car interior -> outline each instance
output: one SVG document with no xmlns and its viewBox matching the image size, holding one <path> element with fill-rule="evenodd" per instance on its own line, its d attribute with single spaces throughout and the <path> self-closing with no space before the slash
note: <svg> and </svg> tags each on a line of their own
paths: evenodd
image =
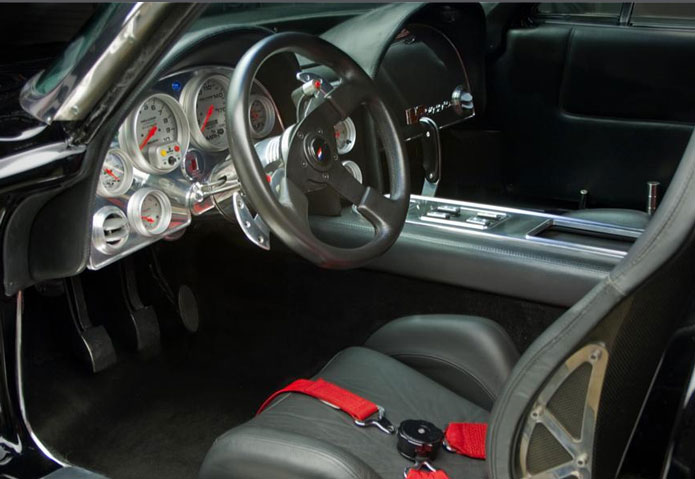
<svg viewBox="0 0 695 479">
<path fill-rule="evenodd" d="M 680 415 L 694 359 L 692 305 L 695 252 L 695 91 L 695 10 L 691 5 L 551 3 L 236 4 L 210 3 L 109 116 L 74 164 L 71 156 L 45 174 L 64 178 L 13 203 L 13 214 L 2 214 L 4 293 L 18 298 L 16 326 L 1 332 L 16 339 L 20 408 L 34 448 L 49 459 L 36 477 L 256 479 L 266 478 L 619 478 L 692 477 L 694 463 L 678 444 Z M 304 394 L 283 393 L 258 412 L 265 399 L 298 379 L 325 379 L 375 403 L 401 436 L 407 420 L 423 420 L 442 429 L 451 421 L 488 425 L 483 459 L 442 451 L 431 461 L 408 460 L 383 427 L 357 427 L 349 415 Z M 6 93 L 51 80 L 45 71 L 72 39 L 87 37 L 110 6 L 35 4 L 32 13 L 60 23 L 69 34 L 23 46 L 29 61 L 3 60 Z M 49 475 L 57 465 L 67 466 L 75 476 Z M 429 466 L 447 476 L 415 476 Z"/>
</svg>

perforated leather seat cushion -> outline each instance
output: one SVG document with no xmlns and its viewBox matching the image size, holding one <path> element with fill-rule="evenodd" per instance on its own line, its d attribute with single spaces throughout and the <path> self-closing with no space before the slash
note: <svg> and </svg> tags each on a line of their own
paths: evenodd
<svg viewBox="0 0 695 479">
<path fill-rule="evenodd" d="M 361 428 L 354 425 L 350 417 L 312 398 L 297 394 L 282 395 L 261 415 L 221 436 L 215 443 L 205 460 L 200 475 L 201 479 L 260 478 L 373 478 L 392 479 L 402 477 L 404 468 L 412 463 L 397 453 L 395 435 L 387 435 L 375 428 Z M 317 376 L 337 384 L 386 408 L 387 416 L 396 426 L 404 419 L 427 419 L 442 428 L 449 422 L 487 422 L 489 413 L 395 359 L 366 348 L 350 348 L 338 354 Z M 485 462 L 442 451 L 435 462 L 436 466 L 445 469 L 450 476 L 472 479 L 485 477 Z"/>
</svg>

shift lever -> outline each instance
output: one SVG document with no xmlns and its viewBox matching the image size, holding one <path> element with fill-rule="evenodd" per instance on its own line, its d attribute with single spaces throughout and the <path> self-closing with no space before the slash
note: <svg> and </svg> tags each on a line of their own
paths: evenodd
<svg viewBox="0 0 695 479">
<path fill-rule="evenodd" d="M 425 173 L 424 182 L 421 195 L 424 196 L 434 197 L 436 193 L 441 176 L 441 144 L 438 126 L 435 121 L 428 117 L 421 117 L 418 122 L 424 127 L 424 133 L 422 137 L 422 142 L 423 158 L 422 162 Z"/>
</svg>

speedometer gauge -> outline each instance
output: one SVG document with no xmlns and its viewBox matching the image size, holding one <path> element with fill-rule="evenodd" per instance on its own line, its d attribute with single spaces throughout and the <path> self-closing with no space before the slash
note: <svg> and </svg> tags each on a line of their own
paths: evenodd
<svg viewBox="0 0 695 479">
<path fill-rule="evenodd" d="M 127 192 L 133 181 L 133 171 L 132 166 L 122 150 L 114 149 L 108 151 L 104 160 L 100 174 L 97 192 L 99 195 L 106 198 L 120 196 Z"/>
<path fill-rule="evenodd" d="M 249 98 L 249 120 L 253 137 L 259 139 L 264 137 L 270 134 L 274 128 L 276 116 L 274 106 L 271 100 L 264 95 L 252 94 Z"/>
<path fill-rule="evenodd" d="M 226 96 L 229 85 L 229 79 L 221 74 L 212 74 L 196 76 L 188 82 L 182 94 L 182 101 L 192 128 L 192 137 L 196 144 L 206 151 L 222 151 L 228 149 L 228 143 L 226 135 Z"/>
<path fill-rule="evenodd" d="M 182 108 L 173 97 L 163 94 L 154 94 L 141 103 L 138 109 L 129 115 L 119 132 L 119 143 L 130 155 L 137 167 L 149 173 L 158 174 L 167 173 L 174 170 L 180 163 L 189 144 L 190 136 L 189 126 Z"/>
<path fill-rule="evenodd" d="M 152 236 L 160 234 L 166 231 L 170 223 L 172 215 L 172 207 L 169 198 L 162 191 L 152 188 L 144 188 L 135 192 L 128 202 L 127 209 L 128 220 L 133 229 L 143 236 Z"/>
</svg>

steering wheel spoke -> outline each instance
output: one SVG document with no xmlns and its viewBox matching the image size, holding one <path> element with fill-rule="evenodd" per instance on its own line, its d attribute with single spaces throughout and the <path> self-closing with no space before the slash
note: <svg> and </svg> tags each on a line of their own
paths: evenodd
<svg viewBox="0 0 695 479">
<path fill-rule="evenodd" d="M 368 97 L 368 90 L 364 87 L 360 86 L 356 81 L 344 81 L 332 90 L 312 109 L 307 114 L 300 124 L 300 129 L 305 130 L 313 130 L 323 125 L 334 125 L 348 117 L 353 112 L 363 104 L 365 103 Z"/>
<path fill-rule="evenodd" d="M 390 230 L 394 224 L 398 224 L 402 215 L 399 209 L 399 204 L 395 201 L 382 195 L 379 191 L 371 187 L 367 187 L 361 200 L 357 206 L 357 210 L 376 228 L 378 233 Z"/>
<path fill-rule="evenodd" d="M 310 230 L 308 211 L 308 198 L 301 188 L 293 181 L 285 176 L 281 181 L 280 193 L 278 199 L 281 205 L 293 215 L 298 222 L 298 224 L 305 232 Z"/>
<path fill-rule="evenodd" d="M 342 197 L 354 205 L 359 205 L 366 191 L 366 187 L 355 178 L 341 163 L 336 161 L 327 173 L 326 183 Z"/>
</svg>

